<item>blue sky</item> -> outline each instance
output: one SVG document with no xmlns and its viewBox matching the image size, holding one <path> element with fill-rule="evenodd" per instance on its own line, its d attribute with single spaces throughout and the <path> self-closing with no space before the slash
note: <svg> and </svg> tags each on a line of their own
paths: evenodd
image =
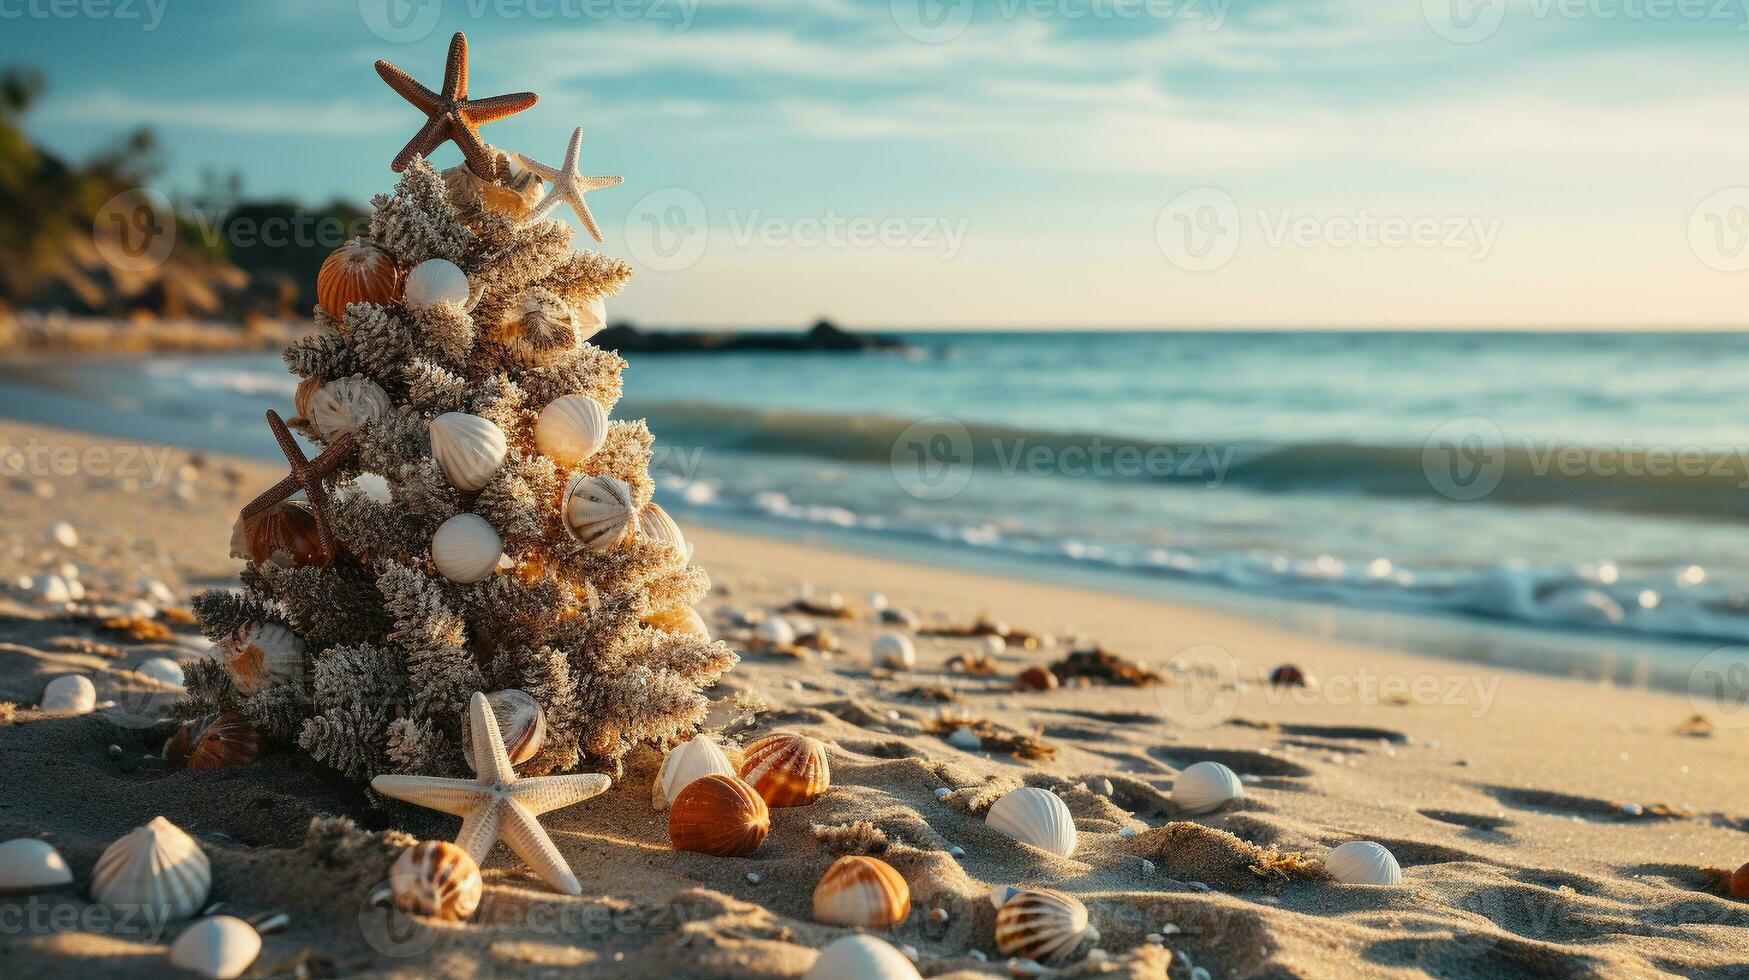
<svg viewBox="0 0 1749 980">
<path fill-rule="evenodd" d="M 308 0 L 232 3 L 185 0 L 0 0 L 0 60 L 38 65 L 52 86 L 30 129 L 53 148 L 82 155 L 140 124 L 159 130 L 170 154 L 163 190 L 191 190 L 202 167 L 241 171 L 250 194 L 363 200 L 392 183 L 387 163 L 421 120 L 373 74 L 373 60 L 386 57 L 435 88 L 451 31 L 469 34 L 476 96 L 533 89 L 541 104 L 484 132 L 493 144 L 556 163 L 573 126 L 584 126 L 583 169 L 628 179 L 589 198 L 613 251 L 641 268 L 611 313 L 654 324 L 794 326 L 825 314 L 864 327 L 1573 326 L 1739 326 L 1749 292 L 1749 143 L 1749 40 L 1742 0 L 424 0 Z"/>
</svg>

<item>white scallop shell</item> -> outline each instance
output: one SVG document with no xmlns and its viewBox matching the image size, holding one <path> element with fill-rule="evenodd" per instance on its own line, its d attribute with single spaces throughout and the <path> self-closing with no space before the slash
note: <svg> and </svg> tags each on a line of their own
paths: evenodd
<svg viewBox="0 0 1749 980">
<path fill-rule="evenodd" d="M 1003 902 L 998 909 L 994 931 L 997 947 L 1004 954 L 1042 962 L 1068 954 L 1080 945 L 1082 939 L 1090 933 L 1097 940 L 1098 932 L 1089 928 L 1087 909 L 1081 901 L 1063 892 L 1047 889 L 1021 890 Z"/>
<path fill-rule="evenodd" d="M 795 643 L 797 635 L 793 626 L 782 617 L 770 616 L 760 621 L 755 630 L 756 636 L 767 644 L 778 647 L 788 647 Z"/>
<path fill-rule="evenodd" d="M 245 921 L 229 915 L 215 915 L 192 924 L 180 934 L 171 947 L 170 958 L 172 965 L 210 980 L 228 980 L 241 976 L 259 956 L 262 946 L 261 938 L 255 928 Z"/>
<path fill-rule="evenodd" d="M 544 455 L 565 466 L 576 466 L 601 448 L 607 435 L 608 419 L 605 409 L 594 399 L 580 395 L 566 395 L 552 401 L 541 411 L 536 424 L 534 436 L 538 450 Z"/>
<path fill-rule="evenodd" d="M 34 838 L 19 838 L 0 843 L 0 892 L 19 892 L 58 887 L 72 883 L 73 876 L 64 859 L 52 845 Z"/>
<path fill-rule="evenodd" d="M 203 908 L 211 886 L 211 872 L 208 858 L 193 838 L 160 815 L 111 844 L 99 858 L 92 875 L 92 897 L 110 907 L 173 919 L 189 917 Z"/>
<path fill-rule="evenodd" d="M 687 543 L 679 526 L 669 514 L 654 501 L 641 510 L 638 517 L 639 536 L 657 547 L 671 549 L 685 555 L 687 551 Z"/>
<path fill-rule="evenodd" d="M 602 298 L 596 297 L 589 300 L 577 309 L 577 336 L 580 342 L 587 340 L 606 326 L 605 304 Z"/>
<path fill-rule="evenodd" d="M 54 678 L 46 685 L 39 705 L 42 711 L 82 714 L 95 710 L 96 694 L 94 684 L 86 676 L 69 674 Z"/>
<path fill-rule="evenodd" d="M 141 662 L 133 668 L 135 672 L 165 685 L 183 688 L 185 682 L 184 672 L 177 662 L 166 657 L 154 657 Z"/>
<path fill-rule="evenodd" d="M 423 309 L 445 301 L 467 306 L 470 295 L 470 287 L 466 276 L 460 268 L 448 260 L 434 258 L 416 265 L 406 278 L 403 293 L 403 304 L 410 309 Z"/>
<path fill-rule="evenodd" d="M 632 531 L 636 520 L 636 510 L 631 487 L 623 481 L 607 476 L 577 476 L 572 477 L 565 494 L 564 512 L 566 525 L 574 539 L 597 551 L 610 551 L 622 544 Z"/>
<path fill-rule="evenodd" d="M 878 636 L 872 644 L 871 651 L 875 664 L 895 670 L 903 670 L 915 667 L 917 658 L 914 645 L 909 636 L 897 631 L 889 631 Z"/>
<path fill-rule="evenodd" d="M 1171 793 L 1172 803 L 1189 813 L 1198 814 L 1210 812 L 1233 800 L 1243 799 L 1244 794 L 1243 783 L 1232 770 L 1220 762 L 1206 761 L 1190 766 L 1181 772 L 1174 781 Z"/>
<path fill-rule="evenodd" d="M 500 467 L 507 453 L 506 436 L 495 422 L 469 414 L 452 412 L 439 415 L 428 424 L 432 453 L 449 482 L 458 489 L 465 491 L 477 491 L 489 483 Z"/>
<path fill-rule="evenodd" d="M 652 804 L 658 810 L 665 810 L 682 789 L 697 779 L 714 773 L 739 779 L 737 771 L 715 740 L 701 734 L 671 749 L 665 758 L 662 769 L 653 785 Z"/>
<path fill-rule="evenodd" d="M 274 683 L 295 679 L 302 674 L 305 645 L 301 638 L 276 623 L 247 623 L 219 644 L 218 651 L 238 690 L 245 694 L 253 694 Z"/>
<path fill-rule="evenodd" d="M 1347 884 L 1386 885 L 1401 885 L 1403 878 L 1399 863 L 1388 849 L 1377 843 L 1369 841 L 1352 841 L 1335 848 L 1325 860 L 1325 869 L 1340 882 Z"/>
<path fill-rule="evenodd" d="M 986 820 L 988 825 L 1020 841 L 1064 857 L 1072 856 L 1076 848 L 1077 834 L 1073 819 L 1066 805 L 1056 794 L 1038 787 L 1021 787 L 1010 792 L 998 800 L 989 810 Z"/>
<path fill-rule="evenodd" d="M 920 976 L 916 968 L 904 954 L 890 944 L 873 936 L 859 934 L 842 937 L 823 949 L 811 968 L 804 975 L 802 980 L 917 980 Z"/>
<path fill-rule="evenodd" d="M 373 381 L 360 377 L 349 377 L 323 384 L 310 398 L 307 419 L 325 440 L 333 441 L 346 433 L 357 433 L 365 426 L 381 421 L 393 413 L 394 406 L 387 393 Z"/>
<path fill-rule="evenodd" d="M 431 554 L 438 571 L 451 581 L 466 584 L 482 581 L 493 573 L 503 553 L 501 538 L 487 521 L 475 514 L 463 513 L 452 517 L 439 526 L 431 541 Z"/>
</svg>

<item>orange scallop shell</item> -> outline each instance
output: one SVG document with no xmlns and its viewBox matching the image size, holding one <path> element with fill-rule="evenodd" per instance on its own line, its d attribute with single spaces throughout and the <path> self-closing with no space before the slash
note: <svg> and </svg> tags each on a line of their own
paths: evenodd
<svg viewBox="0 0 1749 980">
<path fill-rule="evenodd" d="M 287 500 L 248 518 L 239 517 L 233 528 L 231 547 L 231 557 L 251 559 L 257 564 L 326 566 L 332 562 L 332 557 L 323 551 L 314 512 L 304 501 Z"/>
<path fill-rule="evenodd" d="M 396 905 L 405 912 L 454 921 L 466 920 L 479 907 L 483 894 L 483 881 L 477 863 L 467 851 L 457 845 L 443 841 L 425 841 L 403 851 L 391 867 L 390 884 Z"/>
<path fill-rule="evenodd" d="M 210 714 L 184 722 L 165 744 L 161 754 L 167 763 L 192 770 L 215 769 L 249 764 L 261 755 L 263 745 L 261 737 L 238 713 L 226 712 L 221 714 Z"/>
<path fill-rule="evenodd" d="M 354 239 L 339 248 L 324 261 L 317 278 L 317 296 L 322 309 L 337 322 L 344 317 L 346 304 L 364 302 L 388 305 L 396 302 L 400 295 L 402 275 L 391 256 L 381 248 L 362 239 Z"/>
<path fill-rule="evenodd" d="M 695 609 L 683 607 L 651 614 L 643 619 L 646 624 L 665 631 L 695 636 L 708 642 L 712 638 L 707 625 Z"/>
<path fill-rule="evenodd" d="M 294 406 L 299 417 L 308 418 L 311 408 L 311 402 L 316 392 L 323 386 L 323 382 L 318 378 L 313 377 L 303 379 L 297 386 L 294 397 Z"/>
<path fill-rule="evenodd" d="M 753 786 L 770 807 L 800 806 L 812 803 L 830 787 L 830 772 L 825 746 L 817 739 L 791 733 L 777 733 L 755 741 L 746 748 L 740 770 L 741 778 Z"/>
<path fill-rule="evenodd" d="M 770 816 L 765 801 L 744 781 L 719 774 L 711 774 L 690 782 L 675 798 L 669 810 L 669 836 L 674 849 L 723 856 L 744 856 L 756 851 L 770 831 Z"/>
<path fill-rule="evenodd" d="M 816 921 L 840 926 L 882 928 L 902 923 L 910 912 L 909 888 L 904 878 L 892 867 L 879 859 L 857 855 L 846 855 L 834 862 L 823 875 L 813 894 L 813 916 Z"/>
</svg>

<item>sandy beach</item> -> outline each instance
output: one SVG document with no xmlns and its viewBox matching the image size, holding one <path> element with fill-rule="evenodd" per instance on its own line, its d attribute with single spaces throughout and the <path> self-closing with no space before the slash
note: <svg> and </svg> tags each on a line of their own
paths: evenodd
<svg viewBox="0 0 1749 980">
<path fill-rule="evenodd" d="M 7 423 L 7 444 L 46 446 L 46 467 L 8 470 L 0 528 L 0 719 L 0 838 L 42 837 L 66 855 L 75 884 L 26 896 L 0 896 L 0 961 L 11 976 L 165 976 L 167 944 L 183 926 L 116 921 L 87 894 L 93 863 L 111 841 L 160 814 L 194 835 L 213 863 L 213 897 L 236 915 L 285 912 L 290 927 L 269 936 L 251 975 L 796 977 L 844 930 L 811 922 L 809 894 L 836 854 L 876 853 L 907 878 L 914 911 L 883 937 L 911 952 L 926 977 L 1009 976 L 993 940 L 993 885 L 1060 888 L 1085 900 L 1101 939 L 1062 965 L 1062 976 L 1278 977 L 1741 976 L 1749 957 L 1749 905 L 1719 895 L 1703 868 L 1733 869 L 1749 858 L 1749 782 L 1741 777 L 1746 733 L 1726 719 L 1696 724 L 1690 699 L 1334 643 L 1195 608 L 886 561 L 819 547 L 687 527 L 714 588 L 700 612 L 743 658 L 716 691 L 709 725 L 732 747 L 774 730 L 808 733 L 829 743 L 833 788 L 814 805 L 773 810 L 770 839 L 746 859 L 673 852 L 649 794 L 658 754 L 635 754 L 606 794 L 542 819 L 584 886 L 577 899 L 552 893 L 503 846 L 485 863 L 486 901 L 471 924 L 398 922 L 368 901 L 397 851 L 413 839 L 452 839 L 457 819 L 377 797 L 284 746 L 244 768 L 173 772 L 153 758 L 169 726 L 132 724 L 147 685 L 128 668 L 151 656 L 196 660 L 204 645 L 173 611 L 134 638 L 103 621 L 162 581 L 178 598 L 237 579 L 226 545 L 238 507 L 282 474 L 275 466 Z M 915 670 L 871 668 L 870 642 L 886 629 L 865 602 L 875 592 L 918 613 L 925 630 L 988 618 L 1050 639 L 1031 650 L 1016 644 L 967 671 L 986 640 L 918 635 Z M 1055 790 L 1073 813 L 1081 841 L 1072 859 L 1029 848 L 984 825 L 983 813 L 1002 792 L 1024 784 Z M 1015 691 L 1016 674 L 1094 645 L 1161 673 L 1160 685 L 1067 684 L 1052 691 Z M 837 638 L 838 652 L 761 652 L 741 621 L 835 593 L 846 597 L 850 618 L 790 614 Z M 1170 799 L 1176 773 L 1205 759 L 1225 763 L 1244 779 L 1245 797 L 1209 815 L 1189 816 Z M 1338 885 L 1319 869 L 1330 848 L 1355 839 L 1385 844 L 1404 868 L 1401 887 Z M 48 679 L 84 673 L 113 707 L 75 718 L 35 709 Z M 18 580 L 52 573 L 72 562 L 87 598 L 66 608 L 44 605 Z M 1267 673 L 1290 662 L 1314 678 L 1307 688 L 1272 687 Z M 983 733 L 984 749 L 958 749 L 945 737 L 964 725 Z M 71 548 L 50 535 L 57 520 L 78 532 Z M 1020 744 L 1033 759 L 990 748 Z"/>
</svg>

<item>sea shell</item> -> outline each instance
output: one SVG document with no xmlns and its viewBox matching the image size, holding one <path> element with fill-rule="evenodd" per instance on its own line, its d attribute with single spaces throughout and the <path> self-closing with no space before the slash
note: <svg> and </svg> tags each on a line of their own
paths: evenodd
<svg viewBox="0 0 1749 980">
<path fill-rule="evenodd" d="M 1041 962 L 1073 952 L 1090 932 L 1097 938 L 1097 932 L 1089 929 L 1087 909 L 1081 901 L 1060 891 L 1045 889 L 1026 889 L 1013 894 L 998 908 L 994 930 L 997 947 L 1003 954 Z"/>
<path fill-rule="evenodd" d="M 364 302 L 386 305 L 394 303 L 400 291 L 401 279 L 400 272 L 390 254 L 376 245 L 362 239 L 354 239 L 333 252 L 323 263 L 317 276 L 317 293 L 320 306 L 336 322 L 344 318 L 346 304 Z"/>
<path fill-rule="evenodd" d="M 719 775 L 738 778 L 735 768 L 714 740 L 702 734 L 669 750 L 660 772 L 653 785 L 652 802 L 657 811 L 667 809 L 674 798 L 690 783 L 707 775 Z"/>
<path fill-rule="evenodd" d="M 659 548 L 670 549 L 683 555 L 687 553 L 687 543 L 679 526 L 669 514 L 656 503 L 652 502 L 643 508 L 638 517 L 638 529 L 640 538 Z"/>
<path fill-rule="evenodd" d="M 698 612 L 691 608 L 682 608 L 651 614 L 645 618 L 645 622 L 654 627 L 670 632 L 692 635 L 707 641 L 712 639 L 708 626 Z"/>
<path fill-rule="evenodd" d="M 47 712 L 82 714 L 95 710 L 96 700 L 96 690 L 90 679 L 82 675 L 69 674 L 54 678 L 46 685 L 39 704 L 40 709 Z"/>
<path fill-rule="evenodd" d="M 531 695 L 519 689 L 506 689 L 488 694 L 487 699 L 493 711 L 507 753 L 512 764 L 519 765 L 534 757 L 544 746 L 547 733 L 547 725 L 543 709 Z M 471 714 L 464 721 L 464 745 L 472 746 Z M 466 753 L 471 770 L 479 771 L 470 751 Z"/>
<path fill-rule="evenodd" d="M 72 582 L 59 574 L 48 574 L 33 582 L 31 590 L 36 601 L 45 605 L 58 606 L 63 605 L 73 600 Z"/>
<path fill-rule="evenodd" d="M 203 919 L 184 930 L 171 947 L 170 962 L 175 966 L 211 980 L 228 980 L 241 976 L 254 962 L 260 954 L 262 943 L 259 933 L 247 921 L 228 915 L 215 915 Z"/>
<path fill-rule="evenodd" d="M 1243 783 L 1231 769 L 1219 762 L 1205 761 L 1190 766 L 1178 774 L 1172 787 L 1171 801 L 1189 814 L 1200 814 L 1210 812 L 1233 800 L 1243 799 L 1244 793 Z"/>
<path fill-rule="evenodd" d="M 309 413 L 313 396 L 323 386 L 323 381 L 317 377 L 309 377 L 300 381 L 296 388 L 294 395 L 294 405 L 299 416 L 307 417 Z"/>
<path fill-rule="evenodd" d="M 29 891 L 54 888 L 72 883 L 73 876 L 63 857 L 51 844 L 35 838 L 19 838 L 0 843 L 0 893 Z"/>
<path fill-rule="evenodd" d="M 435 531 L 431 544 L 432 559 L 439 572 L 451 581 L 466 584 L 482 581 L 493 573 L 503 553 L 500 536 L 485 519 L 470 513 L 462 513 L 449 518 Z"/>
<path fill-rule="evenodd" d="M 577 312 L 577 337 L 579 341 L 587 341 L 606 326 L 605 302 L 601 297 L 594 297 L 582 303 Z"/>
<path fill-rule="evenodd" d="M 499 325 L 495 339 L 524 364 L 538 365 L 550 362 L 575 349 L 580 341 L 575 310 L 565 298 L 546 288 L 534 287 L 524 293 L 520 302 Z"/>
<path fill-rule="evenodd" d="M 796 630 L 786 619 L 776 616 L 769 616 L 759 622 L 755 630 L 756 637 L 768 646 L 782 648 L 792 646 L 797 638 Z"/>
<path fill-rule="evenodd" d="M 858 855 L 847 855 L 837 859 L 824 874 L 813 892 L 813 916 L 815 921 L 833 925 L 869 928 L 884 928 L 902 923 L 910 912 L 910 894 L 906 881 L 894 868 L 879 859 Z"/>
<path fill-rule="evenodd" d="M 594 454 L 603 444 L 607 434 L 608 420 L 606 410 L 594 399 L 579 395 L 566 395 L 551 401 L 539 414 L 534 433 L 537 447 L 542 454 L 564 466 L 575 466 Z"/>
<path fill-rule="evenodd" d="M 634 530 L 636 511 L 631 487 L 623 481 L 607 476 L 584 476 L 579 474 L 570 481 L 564 496 L 564 511 L 566 524 L 573 538 L 596 551 L 610 551 L 620 546 Z"/>
<path fill-rule="evenodd" d="M 1352 841 L 1335 848 L 1325 859 L 1325 868 L 1338 881 L 1347 884 L 1382 885 L 1400 885 L 1403 879 L 1399 863 L 1388 849 L 1377 843 L 1369 841 Z"/>
<path fill-rule="evenodd" d="M 1749 898 L 1749 863 L 1745 863 L 1733 873 L 1728 884 L 1729 891 L 1732 896 L 1738 898 Z"/>
<path fill-rule="evenodd" d="M 407 276 L 403 291 L 403 303 L 407 308 L 415 310 L 431 307 L 441 302 L 452 302 L 464 307 L 469 303 L 470 287 L 467 277 L 459 267 L 446 259 L 434 258 L 425 261 L 414 267 Z"/>
<path fill-rule="evenodd" d="M 766 803 L 752 787 L 737 778 L 719 774 L 710 774 L 690 782 L 674 797 L 669 812 L 669 837 L 674 849 L 723 856 L 745 856 L 756 851 L 770 830 L 770 816 Z"/>
<path fill-rule="evenodd" d="M 204 906 L 211 884 L 210 861 L 193 838 L 160 815 L 111 844 L 99 858 L 92 874 L 92 898 L 108 906 L 174 919 L 192 916 Z"/>
<path fill-rule="evenodd" d="M 394 410 L 394 404 L 384 389 L 372 380 L 356 376 L 336 380 L 323 385 L 310 396 L 307 410 L 300 411 L 324 440 L 332 441 L 347 433 L 355 433 L 390 416 Z"/>
<path fill-rule="evenodd" d="M 1072 856 L 1076 848 L 1077 834 L 1073 819 L 1067 807 L 1059 797 L 1047 790 L 1035 787 L 1022 787 L 1005 794 L 989 810 L 986 820 L 988 825 L 1020 841 L 1064 857 Z"/>
<path fill-rule="evenodd" d="M 460 211 L 467 212 L 477 208 L 484 212 L 504 215 L 518 222 L 523 220 L 541 197 L 542 181 L 526 169 L 516 155 L 494 150 L 500 172 L 506 175 L 502 182 L 483 180 L 464 164 L 449 168 L 441 172 L 448 201 Z"/>
<path fill-rule="evenodd" d="M 825 746 L 817 739 L 793 733 L 776 733 L 755 741 L 746 747 L 740 769 L 740 777 L 755 789 L 770 807 L 802 806 L 812 803 L 830 787 L 830 771 Z"/>
<path fill-rule="evenodd" d="M 1269 676 L 1269 682 L 1273 685 L 1279 686 L 1302 687 L 1308 685 L 1308 678 L 1304 671 L 1296 665 L 1290 664 L 1283 664 L 1273 669 Z"/>
<path fill-rule="evenodd" d="M 239 713 L 225 712 L 205 715 L 185 722 L 166 742 L 160 754 L 168 764 L 193 770 L 216 769 L 249 764 L 259 757 L 263 748 L 262 738 Z"/>
<path fill-rule="evenodd" d="M 1017 686 L 1026 689 L 1044 691 L 1054 690 L 1058 688 L 1060 683 L 1053 671 L 1043 666 L 1033 666 L 1021 672 L 1017 680 Z"/>
<path fill-rule="evenodd" d="M 465 850 L 455 844 L 443 841 L 424 841 L 403 851 L 391 867 L 389 879 L 395 904 L 405 912 L 452 921 L 466 920 L 478 908 L 483 896 L 483 879 L 475 859 Z"/>
<path fill-rule="evenodd" d="M 168 686 L 181 687 L 186 683 L 183 669 L 177 662 L 166 657 L 153 657 L 141 662 L 133 668 L 136 673 Z"/>
<path fill-rule="evenodd" d="M 246 623 L 217 646 L 217 650 L 239 691 L 246 695 L 253 694 L 276 682 L 294 679 L 302 674 L 305 645 L 301 639 L 280 625 L 272 623 Z"/>
<path fill-rule="evenodd" d="M 889 631 L 878 636 L 872 644 L 871 651 L 875 664 L 895 670 L 906 670 L 915 667 L 917 658 L 914 645 L 909 636 L 897 631 Z"/>
<path fill-rule="evenodd" d="M 308 503 L 300 500 L 286 500 L 248 517 L 239 516 L 233 527 L 230 548 L 231 557 L 252 560 L 258 565 L 272 565 L 283 568 L 297 565 L 326 566 L 333 558 L 323 550 L 315 514 Z"/>
<path fill-rule="evenodd" d="M 872 936 L 859 934 L 841 937 L 823 949 L 810 969 L 804 975 L 803 980 L 920 980 L 920 974 L 908 958 L 891 944 Z"/>
<path fill-rule="evenodd" d="M 464 413 L 451 412 L 440 415 L 429 423 L 430 442 L 433 456 L 451 484 L 458 489 L 470 492 L 480 490 L 495 476 L 507 453 L 508 447 L 505 435 L 496 423 L 484 418 Z"/>
</svg>

